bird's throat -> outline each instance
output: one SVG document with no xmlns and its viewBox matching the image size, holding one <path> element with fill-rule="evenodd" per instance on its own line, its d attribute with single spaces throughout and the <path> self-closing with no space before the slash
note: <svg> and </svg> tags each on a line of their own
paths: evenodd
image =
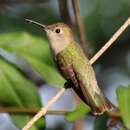
<svg viewBox="0 0 130 130">
<path fill-rule="evenodd" d="M 53 39 L 49 39 L 50 43 L 50 47 L 53 52 L 53 53 L 55 56 L 67 47 L 69 44 L 66 40 L 61 40 Z"/>
</svg>

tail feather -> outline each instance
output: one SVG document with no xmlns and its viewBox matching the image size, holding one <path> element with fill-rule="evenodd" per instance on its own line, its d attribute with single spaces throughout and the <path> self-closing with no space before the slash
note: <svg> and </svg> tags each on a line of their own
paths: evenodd
<svg viewBox="0 0 130 130">
<path fill-rule="evenodd" d="M 92 111 L 91 110 L 92 115 L 100 115 L 104 113 L 104 112 L 108 112 L 113 110 L 115 108 L 113 104 L 101 93 L 99 95 L 97 92 L 93 98 L 93 95 L 89 94 L 90 93 L 83 94 L 82 90 L 72 86 L 75 91 L 82 101 L 89 106 L 90 106 L 90 107 Z"/>
<path fill-rule="evenodd" d="M 102 97 L 102 100 L 100 97 L 100 101 L 102 101 L 102 103 L 100 103 L 100 105 L 96 107 L 93 107 L 92 110 L 92 114 L 95 115 L 100 115 L 104 113 L 105 112 L 109 112 L 115 109 L 115 107 L 106 97 Z"/>
</svg>

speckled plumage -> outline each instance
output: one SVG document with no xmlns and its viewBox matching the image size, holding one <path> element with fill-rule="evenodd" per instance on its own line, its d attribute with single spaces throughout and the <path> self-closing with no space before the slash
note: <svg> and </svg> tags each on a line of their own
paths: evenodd
<svg viewBox="0 0 130 130">
<path fill-rule="evenodd" d="M 101 92 L 99 87 L 98 87 L 94 72 L 92 67 L 89 62 L 89 61 L 84 54 L 82 50 L 77 44 L 77 43 L 72 42 L 63 50 L 59 53 L 57 54 L 56 58 L 56 62 L 62 75 L 63 75 L 66 80 L 71 81 L 73 85 L 72 86 L 75 91 L 80 97 L 83 101 L 91 107 L 93 114 L 100 114 L 106 111 L 109 111 L 112 107 L 111 103 L 107 100 Z"/>
</svg>

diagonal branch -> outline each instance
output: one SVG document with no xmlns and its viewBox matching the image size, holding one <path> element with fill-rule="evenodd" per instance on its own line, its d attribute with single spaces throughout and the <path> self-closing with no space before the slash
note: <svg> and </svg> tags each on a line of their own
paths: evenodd
<svg viewBox="0 0 130 130">
<path fill-rule="evenodd" d="M 91 64 L 92 64 L 99 59 L 104 52 L 114 43 L 117 39 L 126 29 L 130 24 L 130 16 L 125 22 L 117 31 L 110 39 L 97 53 L 91 58 L 90 63 Z"/>
<path fill-rule="evenodd" d="M 40 118 L 47 113 L 48 109 L 49 107 L 50 109 L 50 106 L 58 100 L 64 93 L 66 89 L 64 88 L 62 88 L 53 98 L 49 101 L 45 107 L 41 108 L 41 109 L 30 121 L 26 124 L 22 130 L 27 130 Z"/>
</svg>

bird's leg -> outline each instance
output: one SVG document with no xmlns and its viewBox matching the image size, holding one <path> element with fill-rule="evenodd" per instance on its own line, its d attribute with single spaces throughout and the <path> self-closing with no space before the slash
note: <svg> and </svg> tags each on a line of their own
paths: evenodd
<svg viewBox="0 0 130 130">
<path fill-rule="evenodd" d="M 67 80 L 64 84 L 64 88 L 67 89 L 68 89 L 72 88 L 72 84 L 73 85 L 71 81 L 69 80 Z"/>
<path fill-rule="evenodd" d="M 96 54 L 91 58 L 89 62 L 91 63 L 89 64 L 93 64 L 98 58 L 100 58 L 101 55 L 114 43 L 117 39 L 127 28 L 130 24 L 130 16 L 125 22 L 116 32 L 109 40 Z"/>
</svg>

